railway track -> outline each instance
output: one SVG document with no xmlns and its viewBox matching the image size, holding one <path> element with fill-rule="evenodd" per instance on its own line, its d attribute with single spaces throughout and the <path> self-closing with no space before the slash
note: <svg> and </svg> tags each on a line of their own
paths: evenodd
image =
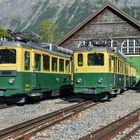
<svg viewBox="0 0 140 140">
<path fill-rule="evenodd" d="M 122 132 L 124 130 L 129 127 L 136 122 L 140 121 L 140 108 L 136 110 L 125 116 L 120 119 L 115 121 L 108 125 L 95 131 L 91 132 L 91 133 L 86 135 L 86 136 L 81 137 L 79 140 L 110 140 L 115 137 L 120 133 L 118 132 Z M 125 134 L 125 136 L 120 140 L 127 140 L 133 135 L 140 129 L 140 126 L 137 127 L 130 132 L 131 133 Z"/>
<path fill-rule="evenodd" d="M 134 128 L 128 133 L 119 140 L 128 140 L 140 130 L 140 125 L 138 125 L 138 126 Z"/>
<path fill-rule="evenodd" d="M 16 106 L 14 105 L 10 105 L 4 104 L 0 104 L 0 109 L 4 109 L 12 107 Z"/>
<path fill-rule="evenodd" d="M 28 140 L 38 132 L 48 128 L 49 127 L 55 124 L 59 123 L 59 122 L 69 118 L 70 117 L 71 117 L 82 111 L 98 104 L 91 101 L 85 101 L 87 102 L 82 102 L 72 106 L 56 111 L 49 114 L 45 115 L 39 117 L 28 121 L 11 127 L 0 131 L 0 140 L 6 140 L 11 138 L 12 139 L 21 139 Z"/>
</svg>

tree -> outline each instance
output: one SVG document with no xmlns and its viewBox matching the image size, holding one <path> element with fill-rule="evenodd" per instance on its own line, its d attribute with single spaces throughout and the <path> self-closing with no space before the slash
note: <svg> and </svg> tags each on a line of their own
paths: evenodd
<svg viewBox="0 0 140 140">
<path fill-rule="evenodd" d="M 64 32 L 56 31 L 55 30 L 54 38 L 54 42 L 56 42 L 63 38 L 64 36 Z"/>
<path fill-rule="evenodd" d="M 45 20 L 40 23 L 39 30 L 41 36 L 43 41 L 53 42 L 54 40 L 54 32 L 57 27 L 53 21 L 54 20 L 49 19 L 47 20 Z"/>
<path fill-rule="evenodd" d="M 7 35 L 7 31 L 4 29 L 0 28 L 0 38 L 4 36 L 5 35 Z"/>
<path fill-rule="evenodd" d="M 42 21 L 39 26 L 39 33 L 42 38 L 43 41 L 52 42 L 56 42 L 64 36 L 64 33 L 63 32 L 59 32 L 59 30 L 57 24 L 56 25 L 52 19 L 48 19 L 43 21 Z"/>
</svg>

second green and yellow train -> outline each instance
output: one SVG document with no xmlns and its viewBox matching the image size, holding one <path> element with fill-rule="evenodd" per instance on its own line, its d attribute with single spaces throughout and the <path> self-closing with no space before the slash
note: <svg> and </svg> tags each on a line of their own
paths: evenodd
<svg viewBox="0 0 140 140">
<path fill-rule="evenodd" d="M 117 50 L 117 48 L 113 48 L 106 46 L 102 45 L 98 46 L 89 44 L 91 45 L 86 45 L 75 49 L 74 52 L 74 75 L 73 73 L 74 83 L 73 81 L 74 92 L 78 94 L 81 98 L 84 98 L 91 99 L 91 98 L 99 100 L 108 100 L 111 96 L 113 94 L 118 94 L 129 88 L 130 88 L 134 87 L 136 83 L 137 69 L 129 63 L 126 59 L 124 55 Z"/>
</svg>

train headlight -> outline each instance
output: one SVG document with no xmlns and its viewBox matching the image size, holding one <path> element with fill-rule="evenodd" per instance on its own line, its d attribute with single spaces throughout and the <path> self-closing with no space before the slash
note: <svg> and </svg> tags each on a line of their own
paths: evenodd
<svg viewBox="0 0 140 140">
<path fill-rule="evenodd" d="M 103 79 L 101 78 L 99 78 L 97 82 L 100 84 L 102 83 Z"/>
<path fill-rule="evenodd" d="M 83 81 L 82 80 L 81 78 L 78 78 L 76 82 L 79 84 Z"/>
<path fill-rule="evenodd" d="M 8 82 L 10 83 L 8 84 L 14 84 L 15 80 L 14 78 L 10 78 Z"/>
</svg>

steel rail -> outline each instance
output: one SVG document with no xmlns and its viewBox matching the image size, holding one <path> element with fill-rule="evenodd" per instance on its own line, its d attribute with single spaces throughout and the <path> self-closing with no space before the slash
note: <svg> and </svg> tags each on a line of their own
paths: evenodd
<svg viewBox="0 0 140 140">
<path fill-rule="evenodd" d="M 78 139 L 81 140 L 109 140 L 113 138 L 121 131 L 122 131 L 127 128 L 132 124 L 137 121 L 139 121 L 138 117 L 140 114 L 140 108 L 136 110 L 125 116 L 120 119 L 113 122 L 108 125 L 90 133 L 91 134 L 88 134 Z"/>
<path fill-rule="evenodd" d="M 92 106 L 96 105 L 96 103 L 90 101 L 86 101 L 86 102 L 79 103 L 63 109 L 58 110 L 49 114 L 41 116 L 36 118 L 22 123 L 0 131 L 0 140 L 9 139 L 11 138 L 16 139 L 22 139 L 26 140 L 30 138 L 32 136 L 36 134 L 36 132 L 38 132 L 51 126 L 76 114 Z"/>
<path fill-rule="evenodd" d="M 136 131 L 137 133 L 140 129 L 140 125 L 138 126 L 131 131 L 122 138 L 119 140 L 129 140 L 132 136 L 136 134 Z"/>
<path fill-rule="evenodd" d="M 3 109 L 10 108 L 15 106 L 17 105 L 10 105 L 4 104 L 0 104 L 0 110 Z"/>
</svg>

